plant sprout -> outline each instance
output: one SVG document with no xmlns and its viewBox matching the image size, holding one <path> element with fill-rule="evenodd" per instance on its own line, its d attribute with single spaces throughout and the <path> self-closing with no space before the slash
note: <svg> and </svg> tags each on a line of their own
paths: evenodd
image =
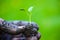
<svg viewBox="0 0 60 40">
<path fill-rule="evenodd" d="M 29 17 L 29 21 L 31 25 L 31 20 L 32 12 L 31 14 L 33 7 L 34 6 L 30 6 L 28 9 L 28 14 L 27 14 Z"/>
</svg>

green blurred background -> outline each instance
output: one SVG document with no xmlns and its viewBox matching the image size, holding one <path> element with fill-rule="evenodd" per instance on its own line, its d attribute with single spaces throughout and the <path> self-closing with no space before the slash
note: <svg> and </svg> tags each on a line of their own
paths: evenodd
<svg viewBox="0 0 60 40">
<path fill-rule="evenodd" d="M 4 18 L 6 20 L 24 20 L 28 21 L 29 19 L 28 14 L 27 16 L 28 10 L 28 9 L 31 5 L 32 6 L 34 7 L 32 13 L 31 11 L 32 15 L 32 21 L 36 22 L 39 26 L 40 30 L 39 31 L 41 34 L 41 40 L 60 40 L 60 0 L 0 0 L 0 18 Z M 26 10 L 25 11 L 21 11 L 20 9 L 22 8 Z"/>
</svg>

